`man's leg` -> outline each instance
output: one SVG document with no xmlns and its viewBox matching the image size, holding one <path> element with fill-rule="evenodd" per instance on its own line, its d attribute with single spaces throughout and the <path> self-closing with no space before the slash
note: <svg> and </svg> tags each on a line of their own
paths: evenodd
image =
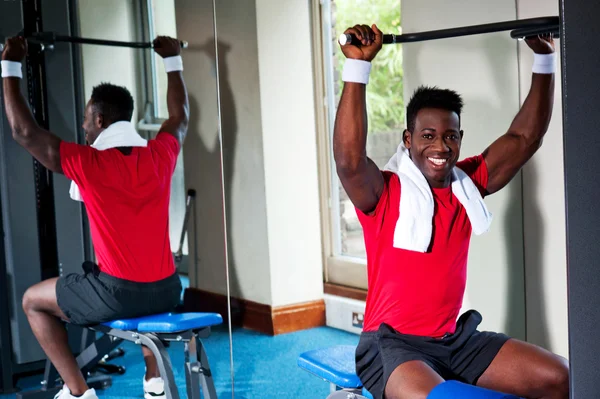
<svg viewBox="0 0 600 399">
<path fill-rule="evenodd" d="M 145 379 L 150 380 L 151 378 L 160 377 L 160 374 L 157 361 L 154 355 L 150 349 L 143 345 L 142 348 L 143 354 L 146 366 L 146 370 Z"/>
<path fill-rule="evenodd" d="M 516 395 L 529 399 L 569 399 L 569 369 L 567 360 L 546 350 L 531 344 L 514 339 L 510 339 L 502 347 L 490 365 L 477 381 L 477 385 L 486 388 Z"/>
<path fill-rule="evenodd" d="M 52 278 L 32 286 L 25 292 L 22 305 L 34 334 L 48 358 L 52 363 L 73 395 L 78 396 L 84 394 L 88 387 L 68 344 L 67 332 L 60 319 L 68 320 L 57 304 L 56 287 L 57 278 Z"/>
<path fill-rule="evenodd" d="M 388 380 L 385 389 L 385 399 L 426 399 L 432 389 L 444 381 L 444 379 L 428 365 L 424 362 L 419 360 L 413 360 L 402 364 L 393 371 Z"/>
</svg>

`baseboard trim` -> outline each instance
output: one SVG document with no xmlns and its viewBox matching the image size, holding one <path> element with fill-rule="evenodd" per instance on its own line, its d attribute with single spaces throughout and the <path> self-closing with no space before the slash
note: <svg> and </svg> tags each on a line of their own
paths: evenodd
<svg viewBox="0 0 600 399">
<path fill-rule="evenodd" d="M 325 306 L 324 300 L 320 300 L 275 307 L 247 300 L 231 297 L 231 312 L 232 326 L 241 327 L 257 331 L 272 336 L 326 325 Z M 214 293 L 194 288 L 186 288 L 184 295 L 184 303 L 183 308 L 185 312 L 216 312 L 222 315 L 225 323 L 228 323 L 227 299 L 226 295 Z"/>
<path fill-rule="evenodd" d="M 324 283 L 324 293 L 326 294 L 348 298 L 362 301 L 366 301 L 367 294 L 367 290 L 360 289 L 331 283 Z"/>
</svg>

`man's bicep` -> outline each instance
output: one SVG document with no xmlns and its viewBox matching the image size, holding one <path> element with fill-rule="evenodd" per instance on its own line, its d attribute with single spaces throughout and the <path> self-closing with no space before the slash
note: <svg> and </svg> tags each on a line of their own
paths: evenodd
<svg viewBox="0 0 600 399">
<path fill-rule="evenodd" d="M 187 128 L 186 124 L 182 121 L 174 118 L 169 118 L 162 124 L 159 133 L 167 133 L 174 137 L 177 141 L 180 148 L 183 143 L 185 136 Z"/>
<path fill-rule="evenodd" d="M 539 147 L 539 143 L 527 143 L 522 136 L 508 132 L 495 141 L 482 153 L 487 166 L 488 176 L 487 192 L 491 194 L 500 190 L 508 184 L 531 157 Z"/>
<path fill-rule="evenodd" d="M 351 172 L 342 170 L 338 170 L 338 175 L 343 187 L 354 206 L 362 212 L 368 214 L 374 211 L 382 194 L 384 187 L 384 179 L 381 171 L 372 160 L 368 159 L 366 165 L 358 170 Z"/>
</svg>

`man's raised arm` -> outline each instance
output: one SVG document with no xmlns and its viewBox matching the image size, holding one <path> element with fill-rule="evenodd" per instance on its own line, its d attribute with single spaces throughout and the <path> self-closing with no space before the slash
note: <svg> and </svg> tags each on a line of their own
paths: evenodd
<svg viewBox="0 0 600 399">
<path fill-rule="evenodd" d="M 2 66 L 3 88 L 6 115 L 12 131 L 12 135 L 16 142 L 24 148 L 45 167 L 53 172 L 63 173 L 60 158 L 60 149 L 61 139 L 38 125 L 20 91 L 20 82 L 22 74 L 22 62 L 27 54 L 27 41 L 22 37 L 13 37 L 6 40 L 5 48 L 2 54 Z"/>
<path fill-rule="evenodd" d="M 167 105 L 169 116 L 162 126 L 160 132 L 166 132 L 174 135 L 177 139 L 181 148 L 187 132 L 189 117 L 189 107 L 187 91 L 183 78 L 182 70 L 183 70 L 180 54 L 181 49 L 179 41 L 175 39 L 163 36 L 159 36 L 154 41 L 154 48 L 156 53 L 163 57 L 168 78 L 167 101 Z"/>
<path fill-rule="evenodd" d="M 490 194 L 504 188 L 540 147 L 552 116 L 554 98 L 556 57 L 553 40 L 550 35 L 541 35 L 534 38 L 527 39 L 526 42 L 535 54 L 531 87 L 528 95 L 506 134 L 500 137 L 485 150 L 483 154 L 488 168 L 488 181 L 487 190 Z"/>
<path fill-rule="evenodd" d="M 366 146 L 368 127 L 366 104 L 366 85 L 370 68 L 370 63 L 382 46 L 382 33 L 374 24 L 372 28 L 365 25 L 356 25 L 355 27 L 347 29 L 345 33 L 354 35 L 361 41 L 361 45 L 356 46 L 350 44 L 342 46 L 342 51 L 347 58 L 342 78 L 345 82 L 337 111 L 334 129 L 333 144 L 333 150 L 337 173 L 344 188 L 353 204 L 363 212 L 368 213 L 374 210 L 378 202 L 384 187 L 384 181 L 381 172 L 375 163 L 367 157 Z"/>
</svg>

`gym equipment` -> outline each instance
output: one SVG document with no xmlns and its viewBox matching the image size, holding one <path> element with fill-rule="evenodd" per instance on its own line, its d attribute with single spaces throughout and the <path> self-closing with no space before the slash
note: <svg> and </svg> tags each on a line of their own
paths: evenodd
<svg viewBox="0 0 600 399">
<path fill-rule="evenodd" d="M 90 330 L 104 334 L 84 350 L 77 358 L 77 362 L 81 369 L 84 376 L 88 375 L 89 370 L 101 359 L 124 340 L 148 347 L 156 357 L 160 373 L 163 379 L 167 399 L 179 399 L 179 395 L 175 381 L 171 361 L 164 344 L 166 342 L 184 342 L 186 384 L 188 399 L 200 399 L 200 385 L 204 399 L 217 399 L 216 392 L 207 356 L 200 338 L 207 338 L 210 334 L 211 327 L 222 323 L 222 316 L 216 313 L 166 313 L 131 319 L 117 320 L 90 327 Z M 58 374 L 50 361 L 47 361 L 44 379 L 40 390 L 17 393 L 17 399 L 51 399 L 61 389 L 61 385 L 57 383 Z M 103 384 L 97 388 L 108 388 L 111 384 L 110 379 Z"/>
<path fill-rule="evenodd" d="M 0 393 L 14 392 L 19 378 L 25 375 L 43 371 L 46 357 L 34 336 L 21 306 L 22 297 L 27 288 L 43 280 L 81 270 L 83 260 L 91 260 L 93 252 L 85 212 L 81 205 L 71 201 L 58 201 L 59 193 L 68 193 L 69 181 L 61 176 L 53 175 L 14 141 L 4 110 L 0 110 L 0 212 L 3 233 L 0 248 Z M 27 62 L 23 67 L 22 91 L 26 96 L 34 117 L 39 125 L 54 132 L 63 140 L 76 142 L 82 138 L 79 132 L 83 108 L 74 104 L 85 104 L 78 66 L 77 47 L 56 49 L 49 62 L 45 62 L 38 44 L 32 44 Z M 0 32 L 36 31 L 42 29 L 41 0 L 0 1 Z M 50 29 L 62 29 L 65 34 L 76 33 L 68 1 L 56 3 L 44 10 L 43 22 Z M 75 326 L 68 326 L 69 342 L 73 353 L 78 354 L 82 345 L 83 329 Z M 46 76 L 60 76 L 60 79 L 46 80 Z"/>
<path fill-rule="evenodd" d="M 427 397 L 427 399 L 460 399 L 464 398 L 481 399 L 522 399 L 516 396 L 498 392 L 467 384 L 456 381 L 445 381 L 434 388 Z"/>
<path fill-rule="evenodd" d="M 330 389 L 331 393 L 326 399 L 372 399 L 372 395 L 362 387 L 362 383 L 356 374 L 355 367 L 355 347 L 348 345 L 339 345 L 326 348 L 318 349 L 302 353 L 299 357 L 297 363 L 299 367 L 320 378 L 330 383 Z"/>
<path fill-rule="evenodd" d="M 190 189 L 187 191 L 186 206 L 186 211 L 185 211 L 183 224 L 179 242 L 179 246 L 177 251 L 174 255 L 175 262 L 180 263 L 183 258 L 183 246 L 187 231 L 188 226 L 188 222 L 190 214 L 190 211 L 193 207 L 194 214 L 195 215 L 195 199 L 196 193 L 194 189 Z M 194 222 L 193 226 L 196 227 L 195 216 L 194 216 Z M 195 231 L 194 234 L 195 237 Z"/>
<path fill-rule="evenodd" d="M 391 34 L 383 34 L 383 44 L 392 44 L 425 41 L 480 34 L 497 32 L 510 30 L 516 32 L 516 36 L 511 33 L 511 38 L 522 37 L 522 31 L 529 35 L 535 35 L 543 33 L 552 33 L 555 38 L 559 38 L 559 17 L 540 17 L 526 19 L 485 24 L 438 30 L 414 33 L 408 33 L 399 35 Z M 354 44 L 360 43 L 353 34 L 341 34 L 338 40 L 341 45 Z"/>
<path fill-rule="evenodd" d="M 591 133 L 600 125 L 600 117 L 595 100 L 600 93 L 598 73 L 600 69 L 600 54 L 597 43 L 591 43 L 589 39 L 600 35 L 600 27 L 597 20 L 600 12 L 600 3 L 581 0 L 559 0 L 562 33 L 561 51 L 563 139 L 564 175 L 558 175 L 558 179 L 564 178 L 566 217 L 566 245 L 568 318 L 563 321 L 568 324 L 570 376 L 570 398 L 600 398 L 600 386 L 598 379 L 600 344 L 598 340 L 598 324 L 600 320 L 600 270 L 598 263 L 600 256 L 600 232 L 598 199 L 600 195 L 600 181 L 594 159 L 600 145 L 600 135 Z"/>
<path fill-rule="evenodd" d="M 355 347 L 350 345 L 339 345 L 305 352 L 300 355 L 297 362 L 299 367 L 316 376 L 330 383 L 331 393 L 326 399 L 373 399 L 372 395 L 365 389 L 355 371 Z M 454 381 L 447 381 L 437 386 L 428 396 L 428 399 L 461 399 L 465 398 L 482 399 L 520 399 L 518 397 Z"/>
<path fill-rule="evenodd" d="M 72 36 L 58 35 L 53 32 L 37 32 L 26 36 L 25 35 L 27 41 L 30 43 L 36 43 L 42 45 L 44 49 L 54 49 L 55 43 L 68 43 L 87 44 L 135 48 L 146 49 L 150 48 L 151 49 L 155 48 L 152 42 L 128 42 L 109 40 L 86 38 Z M 188 47 L 188 41 L 180 41 L 181 48 L 184 49 Z M 0 52 L 2 52 L 4 48 L 4 44 L 0 44 Z"/>
</svg>

